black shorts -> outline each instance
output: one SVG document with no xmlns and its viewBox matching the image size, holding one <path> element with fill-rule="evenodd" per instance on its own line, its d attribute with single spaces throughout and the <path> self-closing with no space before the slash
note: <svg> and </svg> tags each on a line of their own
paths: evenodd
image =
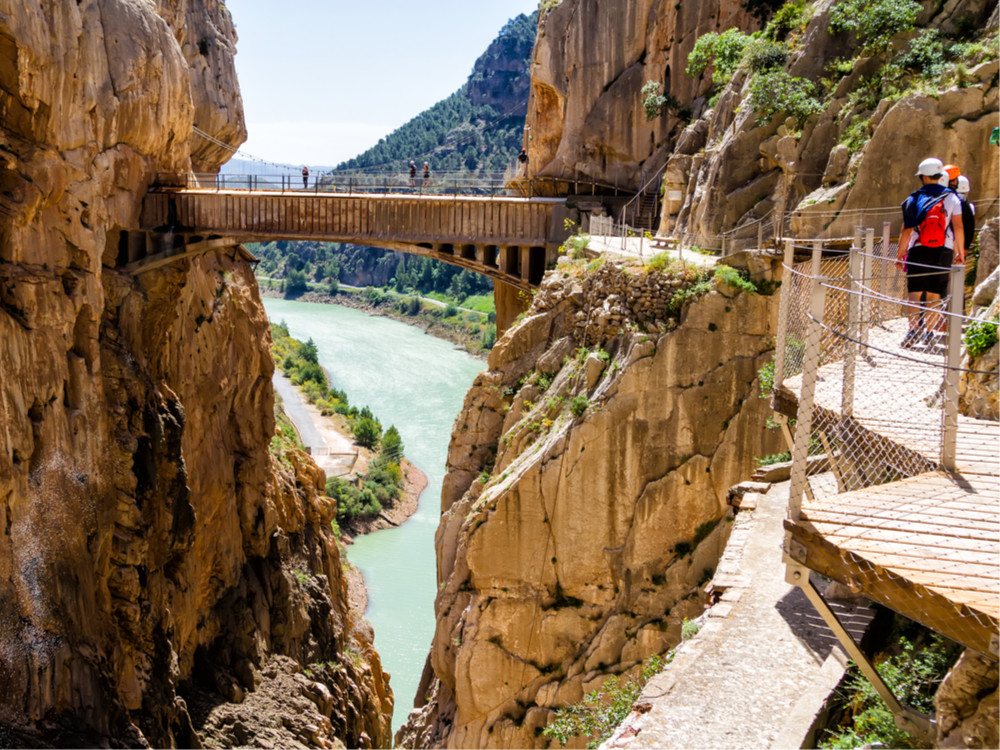
<svg viewBox="0 0 1000 750">
<path fill-rule="evenodd" d="M 949 271 L 952 264 L 953 250 L 946 247 L 928 247 L 917 245 L 908 250 L 906 266 L 908 293 L 925 292 L 935 294 L 942 297 L 947 296 L 949 283 Z M 935 272 L 935 268 L 944 269 L 941 273 Z"/>
</svg>

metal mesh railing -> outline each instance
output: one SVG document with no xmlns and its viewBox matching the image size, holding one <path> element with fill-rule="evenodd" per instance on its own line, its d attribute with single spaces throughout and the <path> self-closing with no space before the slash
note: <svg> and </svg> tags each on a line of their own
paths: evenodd
<svg viewBox="0 0 1000 750">
<path fill-rule="evenodd" d="M 794 401 L 796 416 L 792 475 L 793 511 L 804 495 L 814 498 L 887 483 L 939 468 L 954 469 L 957 461 L 980 462 L 996 451 L 996 426 L 958 416 L 958 380 L 961 373 L 961 341 L 963 325 L 970 320 L 963 315 L 963 266 L 943 271 L 949 278 L 949 294 L 937 302 L 918 304 L 906 302 L 906 276 L 895 264 L 896 246 L 868 231 L 859 232 L 849 252 L 825 252 L 821 243 L 798 247 L 788 242 L 775 364 L 776 401 Z M 795 249 L 812 253 L 809 261 L 794 263 Z M 942 269 L 928 268 L 918 273 L 941 275 Z"/>
</svg>

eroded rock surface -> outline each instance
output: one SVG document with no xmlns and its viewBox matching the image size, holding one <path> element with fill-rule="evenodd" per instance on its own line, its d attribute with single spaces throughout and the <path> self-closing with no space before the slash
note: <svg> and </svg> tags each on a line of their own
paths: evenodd
<svg viewBox="0 0 1000 750">
<path fill-rule="evenodd" d="M 576 701 L 611 675 L 635 670 L 645 657 L 663 652 L 679 641 L 682 621 L 703 612 L 702 584 L 711 576 L 729 532 L 725 491 L 751 470 L 754 456 L 770 452 L 771 435 L 764 428 L 768 402 L 757 397 L 756 371 L 770 357 L 777 297 L 742 292 L 717 279 L 675 319 L 669 307 L 672 297 L 690 283 L 669 272 L 626 270 L 607 263 L 592 273 L 567 270 L 548 277 L 525 318 L 492 350 L 488 370 L 476 380 L 453 432 L 437 537 L 440 592 L 436 600 L 437 630 L 415 710 L 396 739 L 412 747 L 543 747 L 549 740 L 539 735 L 556 708 Z M 771 278 L 770 263 L 756 263 L 759 282 Z"/>
<path fill-rule="evenodd" d="M 143 193 L 156 172 L 217 169 L 227 152 L 194 135 L 194 126 L 236 146 L 245 138 L 239 92 L 231 62 L 236 36 L 225 4 L 203 0 L 82 0 L 76 3 L 35 0 L 6 5 L 0 17 L 0 393 L 0 720 L 5 744 L 198 746 L 202 729 L 184 699 L 209 694 L 217 704 L 241 703 L 275 661 L 293 671 L 323 663 L 323 681 L 338 703 L 321 700 L 319 736 L 355 746 L 387 744 L 392 699 L 366 624 L 351 620 L 332 523 L 336 508 L 318 492 L 324 476 L 306 456 L 288 455 L 280 463 L 268 450 L 274 428 L 268 327 L 252 273 L 232 248 L 133 277 L 115 268 L 120 234 L 136 226 Z"/>
</svg>

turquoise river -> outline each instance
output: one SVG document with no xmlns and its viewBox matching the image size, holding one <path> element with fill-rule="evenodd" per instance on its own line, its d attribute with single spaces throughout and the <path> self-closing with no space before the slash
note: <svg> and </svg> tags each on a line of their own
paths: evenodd
<svg viewBox="0 0 1000 750">
<path fill-rule="evenodd" d="M 359 537 L 348 549 L 348 557 L 364 574 L 370 600 L 367 615 L 375 630 L 375 643 L 395 696 L 394 731 L 404 722 L 410 710 L 434 630 L 433 604 L 436 588 L 434 537 L 440 515 L 440 493 L 452 426 L 475 376 L 484 368 L 484 363 L 448 343 L 402 323 L 335 305 L 314 304 L 268 298 L 263 301 L 271 322 L 286 321 L 291 335 L 300 340 L 312 339 L 318 348 L 320 363 L 328 370 L 336 387 L 344 390 L 354 406 L 368 405 L 385 426 L 395 424 L 403 440 L 407 457 L 427 474 L 429 484 L 422 494 L 417 512 L 402 526 Z"/>
</svg>

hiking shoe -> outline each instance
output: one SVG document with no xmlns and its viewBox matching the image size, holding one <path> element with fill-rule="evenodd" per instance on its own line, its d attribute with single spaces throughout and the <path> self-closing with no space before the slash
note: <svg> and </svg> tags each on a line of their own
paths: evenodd
<svg viewBox="0 0 1000 750">
<path fill-rule="evenodd" d="M 918 330 L 914 329 L 910 329 L 906 334 L 900 345 L 902 348 L 909 349 L 916 345 L 920 339 L 920 334 Z"/>
</svg>

